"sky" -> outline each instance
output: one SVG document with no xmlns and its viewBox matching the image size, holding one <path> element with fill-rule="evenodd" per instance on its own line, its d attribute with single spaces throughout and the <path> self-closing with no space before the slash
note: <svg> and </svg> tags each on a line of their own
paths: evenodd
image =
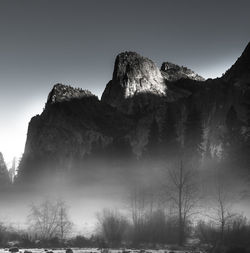
<svg viewBox="0 0 250 253">
<path fill-rule="evenodd" d="M 135 0 L 67 0 L 0 0 L 0 126 L 0 149 L 9 167 L 13 156 L 19 157 L 23 153 L 28 125 L 31 117 L 41 113 L 45 104 L 48 94 L 54 84 L 59 83 L 69 84 L 73 86 L 88 89 L 100 97 L 105 86 L 112 76 L 114 60 L 116 55 L 123 51 L 135 51 L 151 59 L 160 67 L 162 62 L 168 61 L 187 66 L 206 78 L 213 78 L 221 76 L 238 58 L 250 40 L 250 1 L 245 0 L 225 1 L 202 1 L 198 0 L 182 1 L 178 0 L 172 1 L 164 0 L 145 1 Z"/>
</svg>

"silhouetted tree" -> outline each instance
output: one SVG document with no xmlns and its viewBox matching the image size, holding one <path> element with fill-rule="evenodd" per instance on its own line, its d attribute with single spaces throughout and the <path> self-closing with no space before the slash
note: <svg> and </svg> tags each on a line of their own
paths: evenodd
<svg viewBox="0 0 250 253">
<path fill-rule="evenodd" d="M 241 133 L 241 122 L 238 117 L 237 113 L 234 107 L 235 106 L 231 106 L 226 116 L 225 122 L 227 131 L 224 135 L 222 139 L 223 141 L 223 147 L 222 158 L 224 165 L 224 167 L 241 169 L 244 165 L 244 159 L 245 161 L 244 154 L 245 154 L 244 149 L 244 139 L 242 134 Z"/>
<path fill-rule="evenodd" d="M 10 184 L 10 180 L 7 167 L 2 154 L 0 151 L 0 187 L 2 186 L 6 186 Z"/>
<path fill-rule="evenodd" d="M 169 179 L 165 188 L 168 199 L 173 207 L 178 217 L 178 226 L 179 230 L 178 235 L 179 239 L 178 241 L 179 245 L 183 245 L 188 222 L 192 215 L 194 215 L 195 209 L 197 207 L 198 199 L 198 189 L 195 180 L 195 175 L 194 171 L 190 169 L 184 168 L 182 161 L 180 161 L 178 168 L 168 169 L 168 175 Z"/>
<path fill-rule="evenodd" d="M 58 226 L 58 231 L 59 239 L 62 241 L 68 236 L 72 229 L 73 224 L 70 220 L 68 212 L 68 207 L 64 201 L 60 200 L 57 202 L 58 208 L 58 216 L 57 220 Z"/>
<path fill-rule="evenodd" d="M 54 239 L 52 238 L 57 238 L 63 240 L 70 231 L 72 227 L 72 224 L 68 216 L 68 211 L 65 202 L 60 200 L 53 202 L 47 199 L 38 205 L 31 204 L 30 213 L 28 217 L 29 219 L 30 227 L 31 231 L 39 237 L 39 239 L 46 240 L 48 241 Z"/>
<path fill-rule="evenodd" d="M 249 170 L 250 158 L 250 120 L 250 103 L 245 105 L 246 109 L 246 130 L 244 135 L 244 139 L 243 146 L 241 152 L 242 155 L 240 160 L 243 167 L 246 173 L 246 177 L 248 181 L 248 186 L 250 182 Z M 250 196 L 249 187 L 248 187 L 247 191 L 247 195 Z"/>
<path fill-rule="evenodd" d="M 147 198 L 145 189 L 135 189 L 131 192 L 130 199 L 130 209 L 132 221 L 133 231 L 133 240 L 134 244 L 142 243 L 145 237 L 145 220 L 147 212 Z"/>
<path fill-rule="evenodd" d="M 233 217 L 235 217 L 235 213 L 232 212 L 232 194 L 227 190 L 225 188 L 224 182 L 222 176 L 217 173 L 213 183 L 215 183 L 214 192 L 212 192 L 212 207 L 208 216 L 210 218 L 219 226 L 220 230 L 219 244 L 222 245 L 224 244 L 225 229 L 229 224 Z"/>
<path fill-rule="evenodd" d="M 0 224 L 0 246 L 2 247 L 6 246 L 4 244 L 6 243 L 6 239 L 7 235 L 6 237 L 7 228 L 1 221 Z"/>
</svg>

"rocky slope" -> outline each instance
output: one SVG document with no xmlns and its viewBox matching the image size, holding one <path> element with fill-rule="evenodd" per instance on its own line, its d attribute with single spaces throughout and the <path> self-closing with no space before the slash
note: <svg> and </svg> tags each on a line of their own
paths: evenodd
<svg viewBox="0 0 250 253">
<path fill-rule="evenodd" d="M 199 81 L 205 81 L 205 79 L 197 74 L 195 72 L 188 68 L 183 66 L 179 66 L 175 64 L 168 62 L 164 62 L 161 67 L 161 70 L 163 75 L 166 80 L 171 81 L 176 81 L 180 79 L 189 79 Z"/>
<path fill-rule="evenodd" d="M 157 158 L 160 153 L 165 160 L 183 148 L 188 152 L 199 153 L 200 161 L 207 156 L 219 157 L 230 145 L 238 148 L 247 146 L 249 139 L 249 96 L 250 92 L 249 77 L 249 44 L 242 55 L 227 73 L 222 78 L 206 80 L 189 69 L 167 62 L 162 64 L 161 70 L 149 59 L 132 52 L 123 52 L 116 57 L 112 79 L 107 85 L 100 100 L 88 91 L 74 88 L 60 84 L 55 85 L 50 93 L 43 113 L 32 118 L 29 126 L 25 150 L 19 169 L 19 178 L 24 178 L 41 171 L 70 170 L 77 167 L 84 171 L 83 166 L 91 157 L 106 158 L 110 161 L 119 160 L 142 159 L 153 155 Z M 237 135 L 238 144 L 232 143 L 233 137 Z"/>
<path fill-rule="evenodd" d="M 79 88 L 74 88 L 70 86 L 61 84 L 55 84 L 53 88 L 48 97 L 47 101 L 47 105 L 60 102 L 69 101 L 73 99 L 78 99 L 86 97 L 92 97 L 94 96 L 91 92 L 87 90 L 83 90 Z"/>
<path fill-rule="evenodd" d="M 247 46 L 245 49 L 242 54 L 228 71 L 227 70 L 225 74 L 223 77 L 224 80 L 228 82 L 233 82 L 235 83 L 239 81 L 243 80 L 247 83 L 248 82 L 249 84 L 250 72 L 250 44 L 249 42 Z"/>
</svg>

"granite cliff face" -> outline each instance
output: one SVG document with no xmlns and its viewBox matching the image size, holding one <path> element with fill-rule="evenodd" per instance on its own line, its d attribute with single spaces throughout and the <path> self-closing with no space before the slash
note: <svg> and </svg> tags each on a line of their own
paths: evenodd
<svg viewBox="0 0 250 253">
<path fill-rule="evenodd" d="M 86 170 L 83 165 L 93 158 L 100 158 L 112 161 L 137 159 L 141 160 L 147 157 L 156 157 L 162 159 L 169 159 L 177 154 L 179 149 L 184 150 L 191 157 L 195 154 L 202 161 L 208 157 L 225 157 L 231 152 L 237 153 L 242 147 L 247 155 L 249 144 L 250 107 L 249 44 L 242 55 L 227 73 L 221 78 L 206 80 L 191 70 L 168 62 L 162 64 L 161 70 L 149 59 L 132 52 L 125 52 L 118 55 L 115 61 L 114 70 L 112 79 L 107 85 L 100 100 L 88 91 L 74 88 L 60 84 L 55 85 L 50 93 L 43 113 L 32 118 L 29 125 L 25 151 L 19 167 L 19 178 L 25 178 L 40 171 L 71 170 L 76 167 L 82 171 Z M 246 161 L 245 156 L 242 160 Z"/>
<path fill-rule="evenodd" d="M 153 61 L 147 58 L 143 57 L 138 54 L 134 52 L 125 52 L 120 54 L 116 57 L 114 69 L 113 76 L 112 80 L 108 83 L 104 91 L 101 99 L 102 101 L 115 107 L 120 107 L 129 99 L 136 95 L 150 93 L 159 96 L 165 96 L 167 88 L 163 77 L 160 71 Z"/>
</svg>

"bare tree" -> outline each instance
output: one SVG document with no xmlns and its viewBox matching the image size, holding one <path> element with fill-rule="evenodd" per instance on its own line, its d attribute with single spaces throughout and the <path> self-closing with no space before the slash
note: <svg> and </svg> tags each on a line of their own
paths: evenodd
<svg viewBox="0 0 250 253">
<path fill-rule="evenodd" d="M 232 197 L 226 190 L 224 185 L 220 177 L 218 177 L 215 184 L 215 191 L 213 197 L 212 203 L 212 207 L 210 212 L 207 216 L 210 218 L 219 226 L 220 230 L 220 244 L 223 245 L 224 243 L 225 228 L 229 225 L 232 220 L 235 216 L 235 213 L 232 212 Z"/>
<path fill-rule="evenodd" d="M 98 220 L 99 224 L 98 223 L 101 235 L 108 244 L 108 245 L 112 247 L 116 247 L 120 245 L 127 228 L 128 224 L 127 219 L 123 216 L 117 211 L 113 210 L 105 209 L 102 212 L 97 215 Z"/>
<path fill-rule="evenodd" d="M 169 177 L 168 183 L 165 188 L 167 191 L 167 199 L 171 204 L 174 211 L 178 217 L 178 223 L 179 245 L 183 245 L 185 238 L 185 234 L 187 223 L 191 216 L 195 214 L 195 210 L 197 206 L 198 200 L 198 190 L 197 185 L 195 182 L 195 172 L 190 169 L 184 168 L 182 161 L 180 161 L 180 166 L 176 169 L 168 169 L 168 179 Z"/>
<path fill-rule="evenodd" d="M 73 223 L 70 221 L 68 213 L 68 207 L 64 201 L 60 200 L 57 202 L 58 208 L 58 232 L 60 240 L 64 240 L 71 231 L 72 229 Z"/>
<path fill-rule="evenodd" d="M 146 193 L 144 189 L 134 189 L 131 193 L 130 200 L 130 204 L 132 220 L 134 228 L 136 234 L 140 234 L 142 231 L 146 214 L 147 210 L 146 211 L 147 208 Z"/>
<path fill-rule="evenodd" d="M 48 240 L 54 237 L 59 237 L 62 241 L 69 232 L 71 230 L 72 224 L 69 219 L 68 215 L 68 211 L 65 202 L 60 200 L 53 202 L 47 199 L 38 205 L 32 204 L 30 209 L 30 213 L 28 217 L 30 225 L 31 230 L 41 239 Z"/>
</svg>

